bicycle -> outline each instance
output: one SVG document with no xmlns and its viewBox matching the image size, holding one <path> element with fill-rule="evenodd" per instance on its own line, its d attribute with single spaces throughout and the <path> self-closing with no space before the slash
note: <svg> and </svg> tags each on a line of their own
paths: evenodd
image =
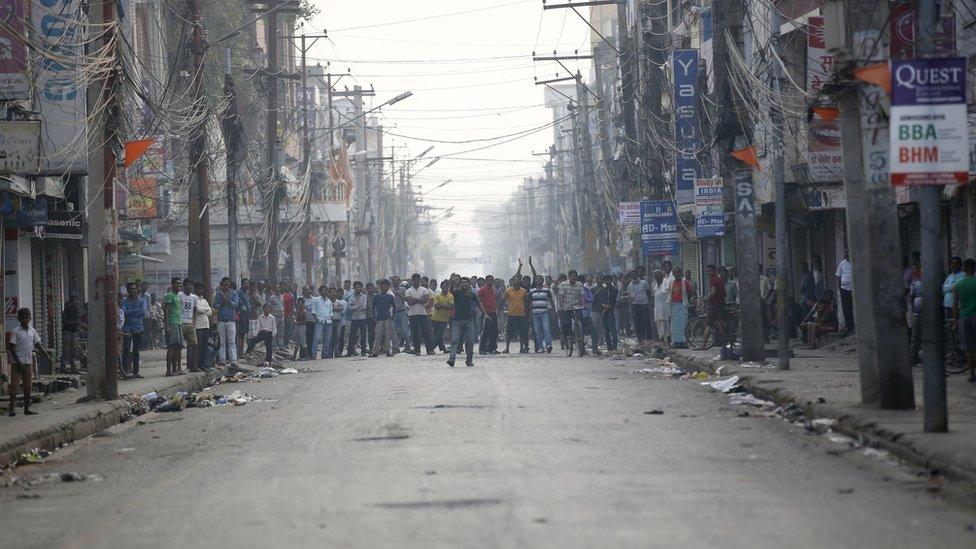
<svg viewBox="0 0 976 549">
<path fill-rule="evenodd" d="M 964 354 L 958 350 L 958 331 L 950 318 L 943 323 L 946 330 L 945 345 L 945 357 L 944 359 L 946 374 L 962 374 L 967 372 L 968 368 L 965 361 Z"/>
<path fill-rule="evenodd" d="M 706 340 L 705 336 L 706 318 L 705 306 L 703 302 L 700 306 L 696 307 L 696 316 L 689 321 L 685 330 L 686 341 L 692 349 L 707 349 L 713 347 L 720 340 L 726 343 L 735 342 L 738 337 L 739 315 L 737 308 L 726 305 L 726 310 L 716 321 Z"/>
<path fill-rule="evenodd" d="M 581 356 L 584 350 L 584 337 L 583 330 L 580 318 L 581 314 L 575 314 L 579 311 L 574 310 L 572 315 L 572 337 L 567 337 L 564 330 L 561 339 L 561 345 L 567 356 L 573 356 L 574 348 L 579 350 L 579 356 Z"/>
</svg>

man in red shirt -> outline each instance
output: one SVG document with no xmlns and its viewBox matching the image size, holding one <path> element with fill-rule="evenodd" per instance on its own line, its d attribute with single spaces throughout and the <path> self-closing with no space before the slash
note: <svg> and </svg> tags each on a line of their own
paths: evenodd
<svg viewBox="0 0 976 549">
<path fill-rule="evenodd" d="M 719 276 L 715 265 L 708 265 L 706 268 L 706 274 L 708 278 L 709 290 L 706 300 L 706 324 L 703 335 L 704 346 L 707 348 L 709 335 L 712 329 L 716 330 L 716 339 L 715 343 L 718 347 L 724 345 L 724 334 L 717 324 L 720 319 L 724 319 L 724 305 L 726 296 L 725 281 Z"/>
<path fill-rule="evenodd" d="M 498 343 L 497 305 L 495 292 L 493 284 L 494 280 L 492 275 L 485 276 L 485 283 L 477 292 L 478 299 L 485 313 L 482 332 L 479 345 L 479 354 L 500 354 L 497 349 Z"/>
<path fill-rule="evenodd" d="M 290 282 L 286 282 L 282 292 L 282 296 L 284 311 L 284 345 L 287 347 L 292 338 L 293 320 L 295 300 L 294 285 Z"/>
</svg>

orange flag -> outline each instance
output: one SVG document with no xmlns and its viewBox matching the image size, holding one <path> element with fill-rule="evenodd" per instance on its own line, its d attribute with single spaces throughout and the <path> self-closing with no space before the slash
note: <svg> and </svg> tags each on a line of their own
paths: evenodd
<svg viewBox="0 0 976 549">
<path fill-rule="evenodd" d="M 753 146 L 749 146 L 745 148 L 732 151 L 731 156 L 761 171 L 761 166 L 755 153 L 755 150 Z"/>
<path fill-rule="evenodd" d="M 148 138 L 139 140 L 127 142 L 125 145 L 125 155 L 124 164 L 126 168 L 130 167 L 133 163 L 146 153 L 155 141 L 155 138 Z"/>
<path fill-rule="evenodd" d="M 889 64 L 885 62 L 867 66 L 861 68 L 855 69 L 854 74 L 857 79 L 877 85 L 883 89 L 889 95 L 891 95 L 891 74 Z"/>
</svg>

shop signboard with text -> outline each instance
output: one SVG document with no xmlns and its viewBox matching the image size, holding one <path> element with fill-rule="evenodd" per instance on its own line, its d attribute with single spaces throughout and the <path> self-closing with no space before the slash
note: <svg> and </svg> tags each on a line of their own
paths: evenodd
<svg viewBox="0 0 976 549">
<path fill-rule="evenodd" d="M 696 234 L 697 238 L 720 237 L 725 235 L 723 179 L 718 178 L 709 178 L 707 179 L 697 179 L 695 183 L 695 202 Z"/>
<path fill-rule="evenodd" d="M 891 163 L 890 180 L 892 185 L 939 185 L 968 183 L 969 173 L 969 152 L 966 97 L 966 60 L 962 58 L 938 58 L 934 59 L 892 60 L 891 64 L 892 92 L 890 138 Z"/>
<path fill-rule="evenodd" d="M 661 201 L 641 201 L 641 247 L 643 256 L 668 256 L 675 257 L 678 252 L 678 220 L 676 207 L 674 202 L 669 200 Z"/>
</svg>

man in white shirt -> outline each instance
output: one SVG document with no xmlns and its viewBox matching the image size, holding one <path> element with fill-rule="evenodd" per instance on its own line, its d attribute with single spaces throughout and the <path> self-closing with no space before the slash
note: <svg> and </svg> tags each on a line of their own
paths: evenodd
<svg viewBox="0 0 976 549">
<path fill-rule="evenodd" d="M 332 302 L 329 298 L 328 289 L 325 285 L 319 286 L 319 296 L 310 300 L 307 307 L 311 317 L 314 321 L 315 325 L 312 343 L 310 350 L 310 358 L 315 359 L 317 350 L 320 344 L 322 345 L 321 358 L 323 359 L 331 357 L 331 332 Z"/>
<path fill-rule="evenodd" d="M 199 350 L 197 362 L 197 366 L 199 370 L 209 371 L 210 367 L 211 349 L 210 343 L 211 325 L 211 318 L 213 311 L 209 303 L 204 296 L 204 286 L 202 282 L 197 282 L 194 286 L 194 292 L 197 298 L 197 303 L 194 314 L 194 324 Z"/>
<path fill-rule="evenodd" d="M 845 333 L 853 333 L 855 329 L 852 294 L 853 271 L 849 258 L 848 250 L 845 248 L 843 259 L 838 265 L 835 275 L 837 277 L 840 291 L 840 296 L 845 326 Z"/>
<path fill-rule="evenodd" d="M 274 341 L 274 337 L 277 332 L 277 322 L 275 317 L 271 313 L 271 305 L 266 302 L 263 306 L 263 314 L 257 318 L 257 335 L 251 338 L 245 351 L 245 355 L 250 353 L 258 342 L 264 342 L 266 347 L 265 362 L 270 366 L 272 362 L 272 349 Z"/>
<path fill-rule="evenodd" d="M 331 298 L 332 306 L 331 325 L 332 331 L 332 346 L 327 358 L 338 358 L 342 356 L 343 344 L 345 337 L 345 326 L 342 325 L 342 320 L 348 304 L 342 297 L 343 295 L 342 290 L 336 289 L 332 294 Z"/>
<path fill-rule="evenodd" d="M 423 338 L 428 355 L 436 354 L 428 333 L 430 330 L 429 319 L 427 315 L 427 308 L 433 300 L 433 292 L 428 288 L 421 285 L 421 276 L 416 273 L 411 276 L 411 286 L 405 291 L 405 298 L 408 308 L 409 323 L 413 345 L 413 354 L 421 355 L 421 338 Z"/>
<path fill-rule="evenodd" d="M 17 395 L 16 386 L 18 381 L 21 381 L 24 398 L 24 415 L 33 415 L 37 413 L 30 410 L 31 396 L 33 353 L 35 349 L 42 353 L 51 361 L 50 356 L 41 344 L 40 336 L 30 323 L 31 319 L 30 309 L 22 308 L 17 311 L 18 326 L 11 331 L 9 348 L 12 361 L 11 366 L 11 379 L 8 387 L 9 397 L 8 415 L 12 417 L 16 415 L 15 400 Z"/>
<path fill-rule="evenodd" d="M 190 278 L 183 279 L 183 289 L 178 295 L 181 306 L 181 316 L 183 339 L 187 349 L 187 367 L 189 372 L 197 372 L 201 371 L 197 368 L 198 350 L 197 346 L 198 344 L 194 322 L 194 316 L 196 309 L 198 299 L 193 290 L 193 284 Z"/>
</svg>

